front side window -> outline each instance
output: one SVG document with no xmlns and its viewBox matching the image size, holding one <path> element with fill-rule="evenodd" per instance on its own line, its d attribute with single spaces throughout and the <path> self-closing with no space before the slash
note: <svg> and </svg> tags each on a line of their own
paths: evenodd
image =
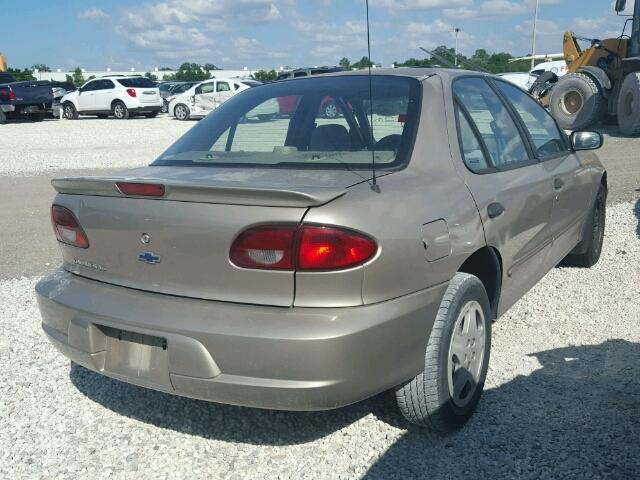
<svg viewBox="0 0 640 480">
<path fill-rule="evenodd" d="M 215 86 L 214 82 L 209 82 L 211 83 L 206 83 L 202 84 L 197 87 L 196 88 L 195 93 L 196 95 L 200 94 L 204 94 L 213 93 L 215 88 Z"/>
<path fill-rule="evenodd" d="M 504 82 L 495 82 L 498 88 L 512 104 L 518 113 L 526 127 L 533 142 L 537 156 L 543 160 L 568 151 L 563 135 L 550 115 L 542 106 L 528 95 L 517 88 Z"/>
<path fill-rule="evenodd" d="M 98 81 L 93 81 L 86 84 L 82 87 L 82 91 L 93 91 L 98 89 Z"/>
<path fill-rule="evenodd" d="M 369 99 L 369 78 L 365 75 L 337 77 L 311 77 L 295 82 L 273 83 L 254 89 L 248 89 L 224 103 L 210 114 L 156 160 L 153 165 L 209 166 L 280 167 L 294 166 L 302 168 L 369 169 L 374 155 L 377 166 L 381 169 L 401 168 L 408 159 L 414 140 L 418 122 L 421 84 L 414 78 L 377 75 L 372 78 L 373 106 Z"/>
<path fill-rule="evenodd" d="M 455 81 L 454 86 L 454 93 L 458 101 L 469 114 L 469 120 L 473 122 L 480 133 L 483 141 L 486 146 L 491 158 L 492 166 L 500 169 L 516 167 L 531 163 L 525 142 L 522 137 L 515 122 L 504 103 L 486 82 L 480 78 L 465 78 Z"/>
</svg>

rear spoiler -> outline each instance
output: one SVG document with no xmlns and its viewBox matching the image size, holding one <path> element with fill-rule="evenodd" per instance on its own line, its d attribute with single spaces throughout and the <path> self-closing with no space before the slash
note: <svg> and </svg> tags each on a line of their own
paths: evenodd
<svg viewBox="0 0 640 480">
<path fill-rule="evenodd" d="M 186 182 L 175 180 L 159 179 L 155 180 L 150 178 L 140 179 L 118 177 L 76 177 L 56 179 L 52 180 L 52 185 L 56 191 L 63 194 L 111 197 L 142 198 L 150 200 L 180 201 L 184 202 L 262 206 L 291 207 L 310 207 L 323 205 L 345 194 L 345 189 L 340 189 L 317 187 L 297 187 L 293 189 L 234 186 Z M 162 184 L 165 188 L 165 194 L 161 197 L 132 196 L 123 194 L 116 186 L 116 182 L 131 182 L 149 184 Z"/>
</svg>

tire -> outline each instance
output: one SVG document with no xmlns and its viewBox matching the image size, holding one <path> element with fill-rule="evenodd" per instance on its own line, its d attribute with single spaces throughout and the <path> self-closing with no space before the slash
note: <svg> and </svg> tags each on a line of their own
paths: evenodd
<svg viewBox="0 0 640 480">
<path fill-rule="evenodd" d="M 161 109 L 161 113 L 167 113 L 168 111 L 168 103 L 165 101 L 164 100 Z"/>
<path fill-rule="evenodd" d="M 155 111 L 157 112 L 152 112 L 146 113 L 143 115 L 147 118 L 153 118 L 157 117 L 157 116 L 159 112 Z"/>
<path fill-rule="evenodd" d="M 43 121 L 45 117 L 45 113 L 39 112 L 41 113 L 37 113 L 29 114 L 28 116 L 29 120 L 33 122 L 41 122 Z"/>
<path fill-rule="evenodd" d="M 116 119 L 121 120 L 127 119 L 130 117 L 130 113 L 125 104 L 121 100 L 113 103 L 112 110 L 113 115 Z"/>
<path fill-rule="evenodd" d="M 334 102 L 330 101 L 324 105 L 323 112 L 325 117 L 331 119 L 336 118 L 339 116 L 339 112 L 338 108 Z"/>
<path fill-rule="evenodd" d="M 570 73 L 560 79 L 551 92 L 550 105 L 551 113 L 562 129 L 575 131 L 584 129 L 594 125 L 603 119 L 606 112 L 607 102 L 598 84 L 589 76 L 582 73 Z"/>
<path fill-rule="evenodd" d="M 110 116 L 107 114 L 97 114 L 97 118 L 100 119 L 106 119 Z"/>
<path fill-rule="evenodd" d="M 481 397 L 488 368 L 491 343 L 491 331 L 492 315 L 488 297 L 483 285 L 477 277 L 464 273 L 457 273 L 451 281 L 445 293 L 436 317 L 426 350 L 424 371 L 408 382 L 396 389 L 396 398 L 400 411 L 409 422 L 426 427 L 434 433 L 445 434 L 461 428 L 472 416 Z M 460 329 L 468 329 L 467 334 L 474 337 L 461 336 Z M 468 320 L 475 314 L 477 328 Z M 461 383 L 462 388 L 456 388 L 454 378 Z M 456 348 L 454 338 L 462 342 Z"/>
<path fill-rule="evenodd" d="M 560 265 L 584 268 L 590 268 L 597 264 L 601 255 L 604 238 L 606 223 L 606 198 L 607 194 L 605 186 L 601 186 L 596 197 L 594 205 L 586 222 L 582 241 L 576 247 L 561 263 Z"/>
<path fill-rule="evenodd" d="M 7 122 L 7 118 L 5 114 L 1 109 L 0 111 L 0 125 L 2 124 L 6 124 Z"/>
<path fill-rule="evenodd" d="M 67 102 L 63 104 L 63 114 L 64 118 L 71 120 L 77 120 L 79 116 L 78 112 L 75 107 L 71 102 Z"/>
<path fill-rule="evenodd" d="M 190 111 L 188 107 L 186 105 L 182 104 L 177 104 L 174 108 L 174 117 L 179 120 L 184 121 L 188 120 L 190 117 Z"/>
<path fill-rule="evenodd" d="M 617 105 L 618 125 L 623 135 L 634 136 L 640 135 L 640 72 L 628 74 L 624 80 L 620 91 Z"/>
</svg>

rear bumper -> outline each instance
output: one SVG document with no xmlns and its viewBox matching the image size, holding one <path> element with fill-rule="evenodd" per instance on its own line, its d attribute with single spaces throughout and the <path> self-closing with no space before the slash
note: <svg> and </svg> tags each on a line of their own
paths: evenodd
<svg viewBox="0 0 640 480">
<path fill-rule="evenodd" d="M 3 104 L 1 105 L 0 106 L 0 110 L 1 110 L 6 113 L 15 111 L 15 106 L 13 105 L 7 104 Z"/>
<path fill-rule="evenodd" d="M 147 113 L 160 112 L 162 108 L 162 105 L 141 105 L 141 106 L 128 109 L 130 113 L 140 113 L 138 114 Z"/>
<path fill-rule="evenodd" d="M 36 291 L 43 322 L 42 326 L 49 339 L 65 356 L 91 370 L 131 383 L 184 396 L 223 403 L 264 408 L 292 410 L 319 410 L 335 408 L 353 403 L 397 385 L 419 373 L 424 365 L 424 351 L 446 284 L 397 299 L 369 306 L 342 308 L 286 308 L 245 305 L 174 297 L 114 286 L 76 276 L 60 269 L 39 282 Z M 135 340 L 136 333 L 154 341 Z"/>
</svg>

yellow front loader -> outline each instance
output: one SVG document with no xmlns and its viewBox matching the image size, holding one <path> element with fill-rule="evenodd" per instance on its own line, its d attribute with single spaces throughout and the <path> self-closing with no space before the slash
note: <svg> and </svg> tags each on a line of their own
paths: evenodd
<svg viewBox="0 0 640 480">
<path fill-rule="evenodd" d="M 7 70 L 7 66 L 6 57 L 4 57 L 0 52 L 0 72 L 6 72 Z"/>
<path fill-rule="evenodd" d="M 622 34 L 619 38 L 602 40 L 580 37 L 571 32 L 564 33 L 564 53 L 569 72 L 557 82 L 542 101 L 547 103 L 552 114 L 563 128 L 574 131 L 592 127 L 607 116 L 616 117 L 623 135 L 640 135 L 640 0 L 635 0 L 633 16 L 625 23 L 625 29 L 630 20 L 632 24 L 631 35 Z M 615 10 L 619 14 L 626 9 L 626 0 L 617 0 Z M 589 41 L 591 45 L 589 49 L 582 50 L 578 41 Z"/>
</svg>

